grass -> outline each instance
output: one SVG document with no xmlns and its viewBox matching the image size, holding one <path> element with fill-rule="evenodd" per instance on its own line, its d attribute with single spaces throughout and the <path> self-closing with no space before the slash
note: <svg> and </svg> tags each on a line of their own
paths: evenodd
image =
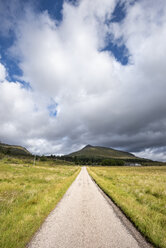
<svg viewBox="0 0 166 248">
<path fill-rule="evenodd" d="M 0 161 L 0 247 L 7 248 L 22 248 L 26 245 L 42 223 L 46 217 L 54 208 L 78 174 L 80 170 L 80 167 L 56 165 L 55 162 L 47 161 L 49 162 L 37 162 L 36 166 L 33 166 L 32 160 L 23 160 L 11 158 L 5 158 Z"/>
<path fill-rule="evenodd" d="M 149 241 L 157 247 L 166 248 L 166 166 L 158 167 L 89 167 L 88 170 L 89 174 L 93 177 L 96 182 L 111 199 L 115 202 L 142 233 Z"/>
</svg>

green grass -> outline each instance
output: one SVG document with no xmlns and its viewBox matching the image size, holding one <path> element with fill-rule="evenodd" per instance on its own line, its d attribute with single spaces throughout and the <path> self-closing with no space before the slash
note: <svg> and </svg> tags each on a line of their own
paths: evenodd
<svg viewBox="0 0 166 248">
<path fill-rule="evenodd" d="M 113 200 L 132 221 L 139 230 L 143 233 L 145 237 L 157 247 L 166 248 L 166 166 L 160 167 L 89 167 L 88 170 L 89 174 L 93 177 L 96 182 L 103 190 L 106 194 L 110 196 Z"/>
<path fill-rule="evenodd" d="M 80 170 L 80 167 L 56 165 L 56 163 L 51 161 L 45 162 L 38 162 L 34 168 L 32 160 L 23 160 L 11 158 L 5 158 L 0 161 L 0 247 L 7 248 L 22 248 L 26 245 L 42 223 L 46 217 L 54 208 L 78 174 Z"/>
</svg>

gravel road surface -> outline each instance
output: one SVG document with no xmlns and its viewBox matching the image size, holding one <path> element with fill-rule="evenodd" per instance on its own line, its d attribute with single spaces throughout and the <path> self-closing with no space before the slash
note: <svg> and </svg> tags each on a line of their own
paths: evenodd
<svg viewBox="0 0 166 248">
<path fill-rule="evenodd" d="M 30 248 L 108 248 L 141 248 L 150 247 L 143 239 L 136 235 L 134 235 L 130 228 L 119 219 L 116 212 L 100 191 L 89 175 L 85 167 L 83 167 L 80 173 L 63 198 L 54 210 L 50 214 L 32 240 L 27 247 Z"/>
</svg>

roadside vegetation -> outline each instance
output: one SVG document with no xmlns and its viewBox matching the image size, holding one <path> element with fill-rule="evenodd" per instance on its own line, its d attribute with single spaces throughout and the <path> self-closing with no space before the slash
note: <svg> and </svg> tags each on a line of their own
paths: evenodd
<svg viewBox="0 0 166 248">
<path fill-rule="evenodd" d="M 62 164 L 62 161 L 54 161 L 50 160 L 42 161 L 40 159 L 36 161 L 35 166 L 32 158 L 24 158 L 4 157 L 0 159 L 0 247 L 7 248 L 22 248 L 26 245 L 42 223 L 46 217 L 54 208 L 78 174 L 80 170 L 80 168 L 76 166 Z"/>
<path fill-rule="evenodd" d="M 96 182 L 103 190 L 122 210 L 135 225 L 144 235 L 147 239 L 157 247 L 166 248 L 166 166 L 154 167 L 89 167 L 88 170 L 89 173 L 93 178 Z"/>
</svg>

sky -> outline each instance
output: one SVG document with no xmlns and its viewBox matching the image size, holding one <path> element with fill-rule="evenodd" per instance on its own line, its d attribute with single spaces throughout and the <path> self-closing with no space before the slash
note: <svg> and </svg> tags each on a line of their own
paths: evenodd
<svg viewBox="0 0 166 248">
<path fill-rule="evenodd" d="M 115 148 L 133 153 L 138 156 L 157 160 L 166 161 L 166 18 L 166 0 L 160 0 L 69 0 L 5 0 L 0 0 L 0 141 L 4 143 L 22 145 L 34 154 L 66 154 L 79 149 L 88 144 Z"/>
</svg>

